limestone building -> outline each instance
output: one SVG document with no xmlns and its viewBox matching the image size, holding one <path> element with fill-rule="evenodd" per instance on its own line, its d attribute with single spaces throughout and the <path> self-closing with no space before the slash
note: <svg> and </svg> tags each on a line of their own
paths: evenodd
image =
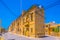
<svg viewBox="0 0 60 40">
<path fill-rule="evenodd" d="M 53 26 L 57 24 L 53 22 L 51 22 L 46 24 L 45 25 L 45 33 L 46 35 L 50 35 L 52 30 Z"/>
<path fill-rule="evenodd" d="M 46 24 L 45 29 L 45 34 L 47 35 L 56 36 L 60 37 L 60 24 L 57 24 L 53 22 L 49 22 L 51 23 Z"/>
<path fill-rule="evenodd" d="M 30 37 L 40 37 L 45 36 L 45 32 L 44 29 L 45 31 L 44 26 L 45 28 L 44 21 L 44 11 L 43 7 L 39 6 L 41 7 L 34 5 L 27 11 L 23 11 L 21 16 L 10 25 L 9 30 L 11 33 L 16 33 L 14 34 L 22 35 Z"/>
</svg>

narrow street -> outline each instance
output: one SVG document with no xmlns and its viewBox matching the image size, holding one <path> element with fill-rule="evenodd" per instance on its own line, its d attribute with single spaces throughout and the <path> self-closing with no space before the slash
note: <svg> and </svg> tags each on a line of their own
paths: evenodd
<svg viewBox="0 0 60 40">
<path fill-rule="evenodd" d="M 8 33 L 3 34 L 2 36 L 4 39 L 5 40 L 60 40 L 60 38 L 52 37 L 53 36 L 41 38 L 28 38 L 23 36 L 19 36 L 12 34 L 8 32 Z M 1 36 L 0 35 L 0 37 L 1 37 Z"/>
</svg>

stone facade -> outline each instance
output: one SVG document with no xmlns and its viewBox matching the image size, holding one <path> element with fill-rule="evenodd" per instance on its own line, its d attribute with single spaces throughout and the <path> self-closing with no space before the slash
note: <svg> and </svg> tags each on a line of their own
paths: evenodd
<svg viewBox="0 0 60 40">
<path fill-rule="evenodd" d="M 33 6 L 27 11 L 23 11 L 21 16 L 11 24 L 9 28 L 9 32 L 15 33 L 19 35 L 24 35 L 30 37 L 40 37 L 45 36 L 45 30 L 44 26 L 45 28 L 44 21 L 44 9 L 43 8 L 39 8 L 39 7 L 35 5 Z"/>
</svg>

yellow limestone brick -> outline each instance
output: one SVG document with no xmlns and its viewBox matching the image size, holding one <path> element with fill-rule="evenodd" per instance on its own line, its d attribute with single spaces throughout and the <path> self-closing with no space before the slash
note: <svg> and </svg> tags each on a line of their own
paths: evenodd
<svg viewBox="0 0 60 40">
<path fill-rule="evenodd" d="M 42 36 L 45 36 L 45 31 L 44 31 L 45 29 L 44 29 L 45 25 L 44 25 L 44 9 L 43 8 L 39 8 L 38 6 L 35 5 L 32 8 L 27 11 L 23 11 L 22 14 L 18 19 L 14 21 L 15 22 L 15 25 L 12 25 L 12 24 L 14 24 L 13 22 L 11 25 L 13 26 L 11 28 L 8 29 L 11 31 L 11 28 L 13 28 L 13 30 L 12 31 L 18 31 L 14 33 L 18 34 L 18 35 L 24 35 L 29 37 L 42 37 Z M 19 32 L 20 34 L 16 33 Z M 16 22 L 15 22 L 16 21 Z M 13 27 L 14 27 L 14 28 Z M 16 29 L 17 28 L 17 29 Z M 15 29 L 15 30 L 14 29 Z"/>
</svg>

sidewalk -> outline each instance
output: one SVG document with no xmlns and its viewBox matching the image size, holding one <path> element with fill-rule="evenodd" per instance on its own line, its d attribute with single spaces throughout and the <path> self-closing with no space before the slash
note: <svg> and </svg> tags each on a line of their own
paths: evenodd
<svg viewBox="0 0 60 40">
<path fill-rule="evenodd" d="M 2 38 L 3 36 L 5 40 L 12 40 L 10 39 L 19 40 L 60 40 L 60 38 L 59 38 L 52 36 L 49 35 L 48 37 L 38 38 L 27 37 L 22 35 L 18 36 L 20 35 L 10 33 L 10 32 L 3 34 Z"/>
</svg>

